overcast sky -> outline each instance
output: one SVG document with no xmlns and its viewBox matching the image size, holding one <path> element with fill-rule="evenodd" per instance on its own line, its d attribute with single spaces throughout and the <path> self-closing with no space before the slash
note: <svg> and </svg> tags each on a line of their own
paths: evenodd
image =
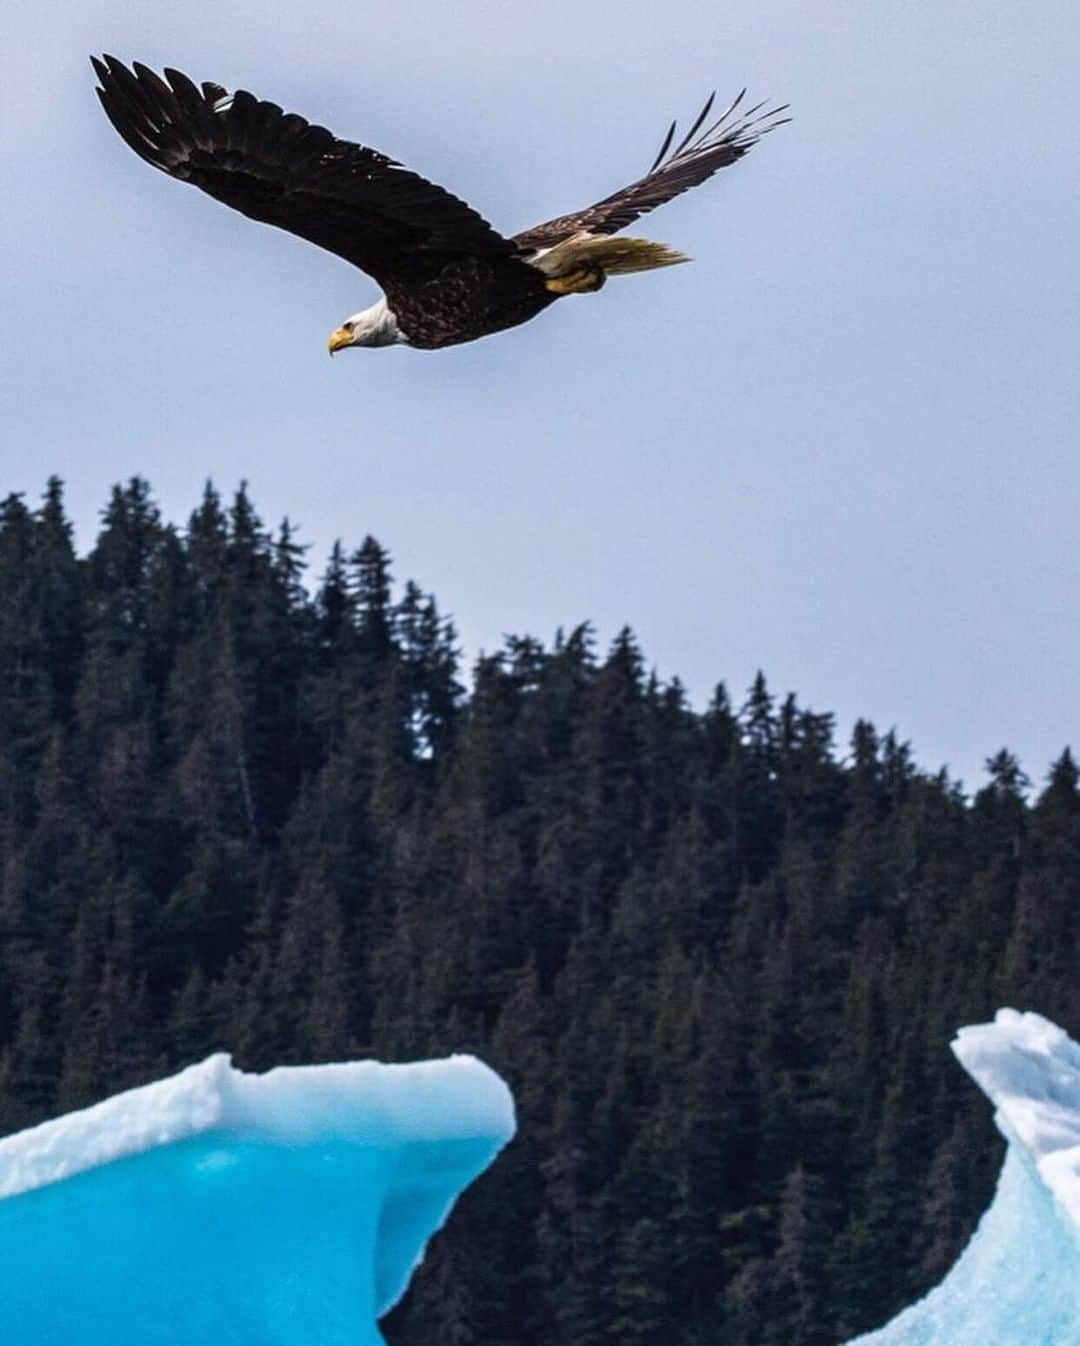
<svg viewBox="0 0 1080 1346">
<path fill-rule="evenodd" d="M 544 635 L 591 618 L 605 643 L 628 622 L 663 676 L 679 675 L 700 703 L 721 678 L 739 701 L 759 666 L 775 690 L 837 715 L 842 736 L 858 714 L 911 739 L 919 762 L 980 784 L 984 757 L 1007 743 L 1037 780 L 1067 741 L 1080 748 L 1077 509 L 1080 494 L 1078 88 L 1080 16 L 1074 0 L 1026 5 L 868 0 L 596 5 L 455 0 L 306 5 L 230 0 L 134 5 L 128 0 L 65 0 L 11 10 L 0 102 L 0 226 L 7 292 L 0 341 L 3 395 L 0 489 L 38 495 L 49 472 L 62 474 L 84 547 L 113 481 L 147 475 L 167 516 L 185 519 L 209 476 L 227 493 L 244 477 L 266 522 L 292 515 L 320 566 L 330 542 L 374 533 L 394 554 L 398 578 L 415 577 L 454 616 L 470 656 L 512 631 Z M 671 115 L 692 116 L 709 88 L 792 101 L 795 119 L 720 177 L 648 218 L 637 231 L 692 253 L 693 266 L 612 281 L 600 295 L 567 299 L 519 330 L 447 352 L 352 351 L 327 359 L 328 330 L 378 296 L 373 283 L 334 257 L 245 219 L 143 165 L 110 129 L 95 100 L 87 53 L 102 50 L 250 90 L 387 152 L 464 196 L 507 233 L 590 202 L 646 168 Z"/>
</svg>

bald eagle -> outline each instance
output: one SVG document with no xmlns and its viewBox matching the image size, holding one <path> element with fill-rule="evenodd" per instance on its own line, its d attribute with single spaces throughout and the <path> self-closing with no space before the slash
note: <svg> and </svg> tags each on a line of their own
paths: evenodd
<svg viewBox="0 0 1080 1346">
<path fill-rule="evenodd" d="M 95 91 L 116 131 L 143 160 L 173 177 L 188 182 L 253 219 L 282 228 L 336 254 L 372 276 L 385 292 L 379 302 L 347 319 L 329 338 L 330 353 L 349 347 L 407 346 L 432 350 L 468 341 L 526 322 L 562 296 L 598 291 L 608 276 L 648 270 L 690 260 L 672 247 L 642 239 L 611 237 L 637 219 L 742 157 L 767 132 L 786 121 L 783 107 L 744 107 L 744 89 L 719 117 L 709 122 L 715 95 L 711 96 L 687 133 L 675 145 L 676 123 L 672 123 L 648 172 L 629 185 L 585 209 L 505 238 L 464 202 L 372 148 L 336 138 L 330 131 L 242 90 L 231 94 L 213 81 L 197 86 L 181 72 L 166 67 L 163 78 L 137 61 L 130 69 L 109 55 L 91 61 L 102 86 Z"/>
</svg>

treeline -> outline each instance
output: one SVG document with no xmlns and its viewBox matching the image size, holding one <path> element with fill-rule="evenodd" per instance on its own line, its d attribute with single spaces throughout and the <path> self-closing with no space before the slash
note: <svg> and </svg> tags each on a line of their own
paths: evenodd
<svg viewBox="0 0 1080 1346">
<path fill-rule="evenodd" d="M 523 635 L 477 663 L 466 693 L 453 630 L 431 597 L 412 584 L 393 588 L 388 554 L 370 537 L 355 552 L 338 547 L 309 595 L 302 549 L 287 524 L 271 535 L 242 489 L 227 507 L 210 488 L 183 530 L 163 521 L 143 480 L 113 490 L 93 551 L 79 559 L 55 479 L 38 508 L 13 495 L 0 505 L 0 1134 L 227 1049 L 243 1067 L 376 1055 L 390 1060 L 473 1050 L 508 1077 L 519 1103 L 520 1137 L 467 1197 L 386 1328 L 391 1342 L 539 1346 L 824 1346 L 883 1320 L 945 1272 L 989 1198 L 1000 1156 L 987 1105 L 947 1052 L 953 1029 L 1011 1002 L 1079 1028 L 1080 798 L 1076 765 L 1066 750 L 1033 800 L 1017 760 L 999 751 L 986 786 L 969 802 L 947 775 L 920 771 L 904 743 L 862 721 L 838 751 L 830 717 L 773 696 L 760 676 L 739 705 L 720 686 L 704 713 L 691 708 L 679 683 L 656 680 L 629 630 L 602 652 L 584 625 L 546 645 Z"/>
</svg>

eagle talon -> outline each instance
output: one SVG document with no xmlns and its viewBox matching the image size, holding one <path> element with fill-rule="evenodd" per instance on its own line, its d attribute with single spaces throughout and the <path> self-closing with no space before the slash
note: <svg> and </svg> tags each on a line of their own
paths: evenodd
<svg viewBox="0 0 1080 1346">
<path fill-rule="evenodd" d="M 545 282 L 545 287 L 548 291 L 557 295 L 565 295 L 595 292 L 602 288 L 606 280 L 606 273 L 600 268 L 591 267 L 578 269 L 563 275 L 549 278 Z"/>
</svg>

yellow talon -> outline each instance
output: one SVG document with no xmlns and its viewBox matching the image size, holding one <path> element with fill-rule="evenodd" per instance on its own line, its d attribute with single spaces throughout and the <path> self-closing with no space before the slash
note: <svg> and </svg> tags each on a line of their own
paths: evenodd
<svg viewBox="0 0 1080 1346">
<path fill-rule="evenodd" d="M 606 279 L 605 273 L 600 268 L 581 268 L 558 276 L 548 278 L 545 282 L 545 286 L 548 291 L 557 295 L 564 295 L 594 292 L 602 287 Z"/>
</svg>

